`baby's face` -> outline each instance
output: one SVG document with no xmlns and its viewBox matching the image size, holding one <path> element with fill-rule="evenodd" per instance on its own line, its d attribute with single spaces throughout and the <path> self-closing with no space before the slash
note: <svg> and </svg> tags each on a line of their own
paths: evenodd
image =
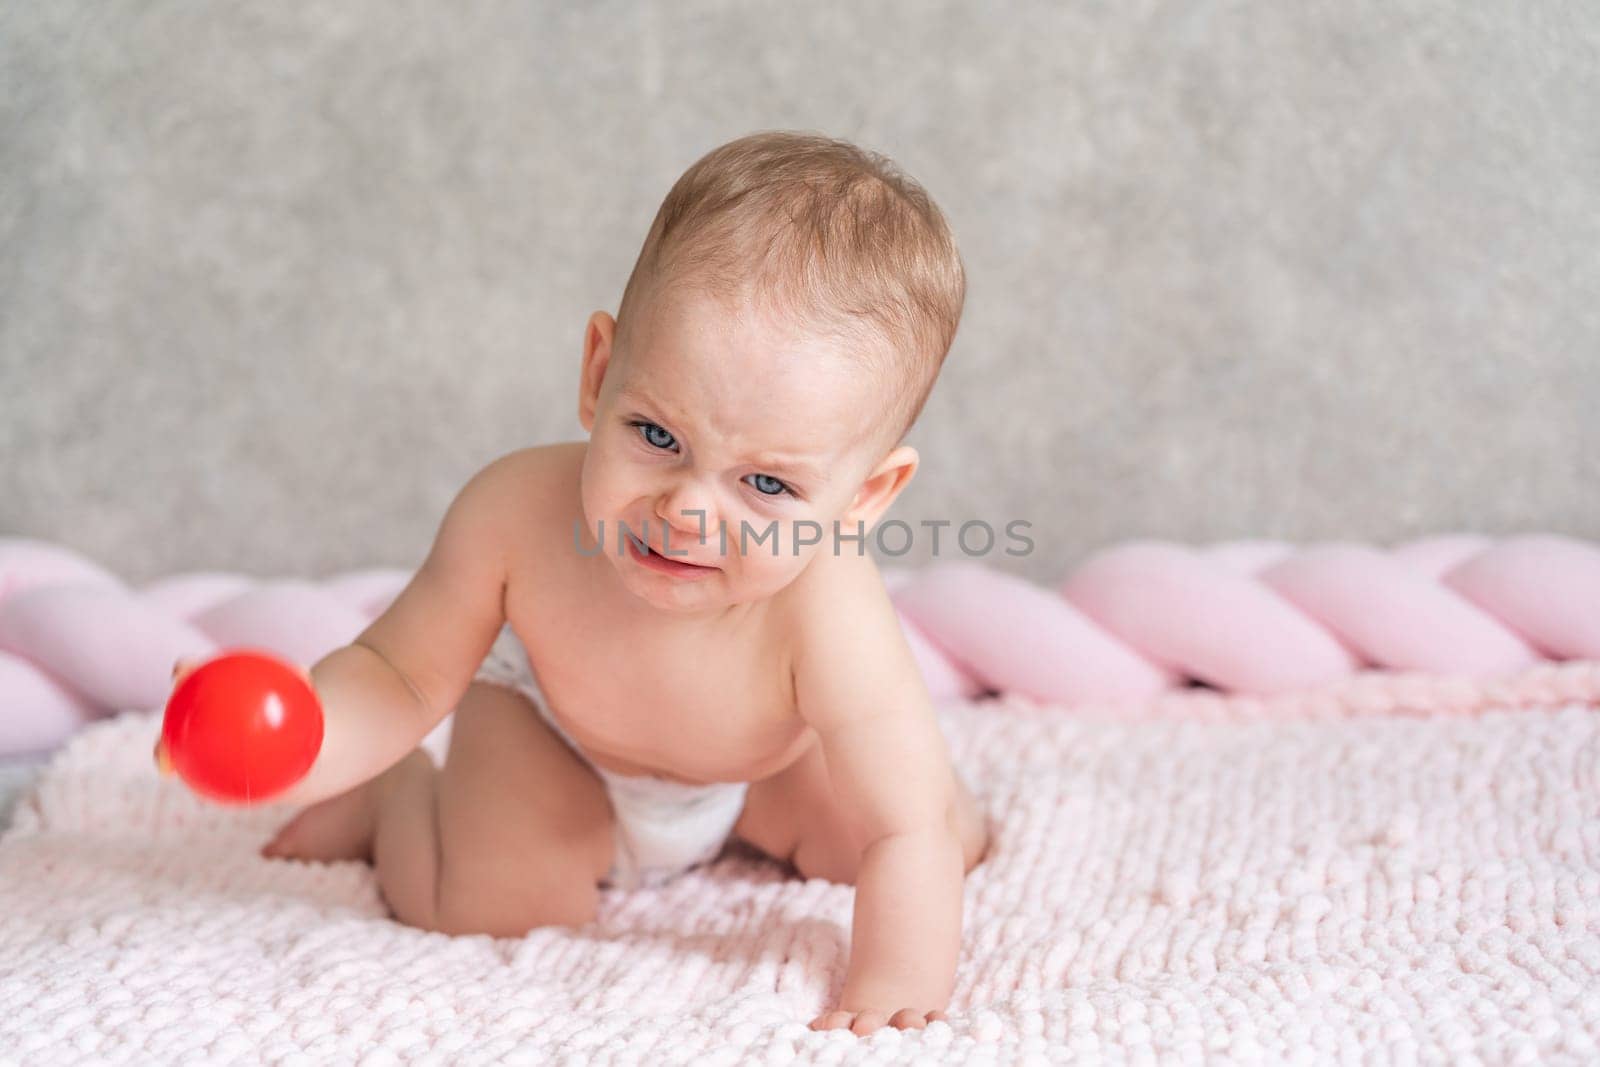
<svg viewBox="0 0 1600 1067">
<path fill-rule="evenodd" d="M 883 385 L 841 344 L 747 310 L 739 314 L 709 296 L 685 292 L 655 298 L 631 331 L 626 351 L 611 352 L 599 380 L 582 479 L 582 506 L 593 538 L 604 534 L 604 553 L 630 591 L 663 609 L 694 612 L 770 596 L 795 579 L 818 551 L 834 551 L 833 524 L 854 504 L 858 488 L 889 448 L 882 435 Z M 623 536 L 619 555 L 619 523 L 638 535 L 652 551 L 642 554 Z M 845 521 L 841 533 L 856 533 L 854 519 Z M 856 552 L 855 542 L 844 542 L 840 551 Z M 587 371 L 585 388 L 596 387 Z"/>
</svg>

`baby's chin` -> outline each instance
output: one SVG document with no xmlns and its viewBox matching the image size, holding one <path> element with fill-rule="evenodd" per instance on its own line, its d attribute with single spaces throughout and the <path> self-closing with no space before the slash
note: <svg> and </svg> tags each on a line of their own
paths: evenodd
<svg viewBox="0 0 1600 1067">
<path fill-rule="evenodd" d="M 761 580 L 748 580 L 727 569 L 700 579 L 686 581 L 648 571 L 635 561 L 625 557 L 610 559 L 624 588 L 638 599 L 663 612 L 688 617 L 706 614 L 772 598 L 792 583 L 797 574 L 763 575 Z"/>
<path fill-rule="evenodd" d="M 613 568 L 622 586 L 635 597 L 663 610 L 688 614 L 712 610 L 730 603 L 727 576 L 719 570 L 688 580 L 651 570 L 635 559 L 626 550 L 621 553 L 605 552 L 606 560 Z"/>
</svg>

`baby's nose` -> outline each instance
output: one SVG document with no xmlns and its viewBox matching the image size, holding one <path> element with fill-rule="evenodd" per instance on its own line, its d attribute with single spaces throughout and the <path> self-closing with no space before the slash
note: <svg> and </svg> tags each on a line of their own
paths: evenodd
<svg viewBox="0 0 1600 1067">
<path fill-rule="evenodd" d="M 686 534 L 698 540 L 703 536 L 709 536 L 709 531 L 714 528 L 715 520 L 709 501 L 690 490 L 680 489 L 663 495 L 657 502 L 657 516 L 669 525 L 675 534 Z"/>
</svg>

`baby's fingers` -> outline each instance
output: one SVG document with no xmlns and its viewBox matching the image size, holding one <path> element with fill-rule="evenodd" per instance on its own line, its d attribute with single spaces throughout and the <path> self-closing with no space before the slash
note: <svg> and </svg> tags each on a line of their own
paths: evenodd
<svg viewBox="0 0 1600 1067">
<path fill-rule="evenodd" d="M 153 750 L 154 759 L 157 767 L 163 776 L 171 775 L 174 771 L 164 743 L 164 739 L 158 737 Z"/>
<path fill-rule="evenodd" d="M 890 1013 L 882 1011 L 868 1010 L 857 1014 L 850 1028 L 856 1035 L 867 1036 L 888 1024 Z"/>
<path fill-rule="evenodd" d="M 153 749 L 153 759 L 162 775 L 171 775 L 174 769 L 162 737 L 158 736 Z M 187 657 L 180 657 L 173 664 L 171 674 L 174 688 L 199 665 L 200 660 Z"/>
</svg>

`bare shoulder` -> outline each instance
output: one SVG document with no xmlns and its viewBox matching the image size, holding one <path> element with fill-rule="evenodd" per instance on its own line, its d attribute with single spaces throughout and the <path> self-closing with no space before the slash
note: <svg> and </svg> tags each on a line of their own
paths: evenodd
<svg viewBox="0 0 1600 1067">
<path fill-rule="evenodd" d="M 484 483 L 486 495 L 511 507 L 527 503 L 530 498 L 538 498 L 553 493 L 558 494 L 567 486 L 576 486 L 587 446 L 587 442 L 566 442 L 557 444 L 527 447 L 507 453 L 493 460 L 475 474 L 473 480 Z"/>
<path fill-rule="evenodd" d="M 881 650 L 884 644 L 902 639 L 897 615 L 876 562 L 868 553 L 857 554 L 849 542 L 836 554 L 826 539 L 815 558 L 784 592 L 781 617 L 790 634 L 799 660 L 805 659 L 807 650 L 816 658 L 836 661 L 849 658 L 851 654 L 870 654 Z"/>
<path fill-rule="evenodd" d="M 519 449 L 499 456 L 476 472 L 461 491 L 455 507 L 466 507 L 480 517 L 479 526 L 493 531 L 493 538 L 509 557 L 516 557 L 518 546 L 556 543 L 550 539 L 566 531 L 578 499 L 578 482 L 587 442 L 570 442 Z"/>
<path fill-rule="evenodd" d="M 846 542 L 835 551 L 835 547 L 826 536 L 812 561 L 786 591 L 794 606 L 812 609 L 837 609 L 848 603 L 880 598 L 887 603 L 887 591 L 875 559 L 864 551 L 858 555 L 853 544 Z"/>
<path fill-rule="evenodd" d="M 793 677 L 799 714 L 825 737 L 854 728 L 866 719 L 895 722 L 898 729 L 918 731 L 933 719 L 922 678 L 875 560 L 846 546 L 838 556 L 825 550 L 785 592 L 792 593 L 786 612 L 792 652 Z"/>
</svg>

